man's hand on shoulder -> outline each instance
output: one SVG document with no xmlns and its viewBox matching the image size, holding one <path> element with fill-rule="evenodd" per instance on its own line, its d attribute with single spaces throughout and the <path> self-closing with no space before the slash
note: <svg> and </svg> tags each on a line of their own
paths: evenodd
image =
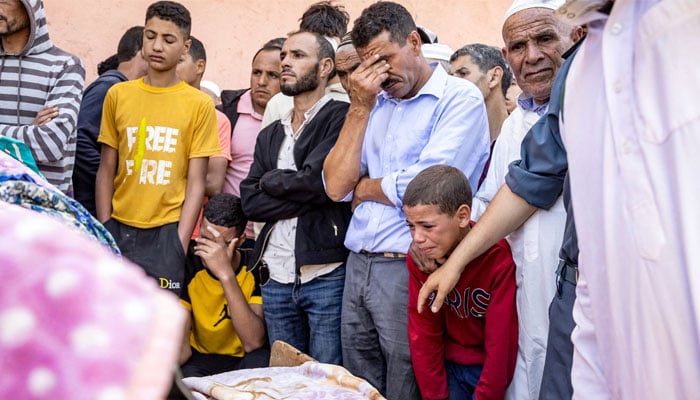
<svg viewBox="0 0 700 400">
<path fill-rule="evenodd" d="M 420 271 L 426 274 L 431 274 L 436 270 L 438 266 L 434 259 L 428 257 L 422 252 L 420 250 L 416 244 L 412 242 L 409 248 L 409 253 L 414 264 Z"/>
</svg>

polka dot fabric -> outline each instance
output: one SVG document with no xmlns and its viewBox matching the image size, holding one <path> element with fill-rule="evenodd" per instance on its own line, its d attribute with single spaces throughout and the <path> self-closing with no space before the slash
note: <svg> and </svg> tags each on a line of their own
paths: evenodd
<svg viewBox="0 0 700 400">
<path fill-rule="evenodd" d="M 47 216 L 13 205 L 0 202 L 0 270 L 5 284 L 0 293 L 0 399 L 81 399 L 102 400 L 163 398 L 169 388 L 179 346 L 185 315 L 174 296 L 159 289 L 139 268 L 112 254 L 99 244 Z"/>
</svg>

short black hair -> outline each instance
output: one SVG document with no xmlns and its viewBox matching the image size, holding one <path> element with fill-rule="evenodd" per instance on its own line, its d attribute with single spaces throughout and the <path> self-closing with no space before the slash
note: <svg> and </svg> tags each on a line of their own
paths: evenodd
<svg viewBox="0 0 700 400">
<path fill-rule="evenodd" d="M 182 32 L 185 40 L 189 39 L 191 31 L 191 16 L 189 10 L 181 4 L 173 1 L 159 1 L 150 5 L 147 10 L 145 22 L 148 22 L 151 18 L 156 17 L 160 19 L 174 23 Z"/>
<path fill-rule="evenodd" d="M 208 202 L 204 207 L 203 216 L 211 223 L 215 225 L 222 226 L 227 228 L 234 227 L 239 235 L 244 234 L 248 221 L 242 209 L 240 198 L 230 193 L 219 193 L 209 198 Z"/>
<path fill-rule="evenodd" d="M 408 185 L 405 191 L 403 199 L 403 206 L 412 207 L 419 205 L 434 205 L 438 207 L 442 213 L 452 216 L 456 213 L 460 206 L 467 205 L 471 207 L 472 199 L 472 190 L 469 182 L 463 172 L 456 168 L 448 165 L 433 165 L 420 172 L 416 176 Z"/>
<path fill-rule="evenodd" d="M 333 68 L 327 79 L 330 80 L 335 76 L 335 52 L 330 42 L 323 36 L 317 32 L 300 30 L 289 34 L 288 38 L 299 34 L 306 33 L 313 35 L 315 37 L 318 49 L 318 61 L 324 58 L 330 58 L 333 64 Z"/>
<path fill-rule="evenodd" d="M 485 73 L 489 70 L 497 66 L 501 68 L 503 72 L 501 82 L 501 89 L 504 96 L 512 83 L 513 75 L 504 58 L 501 50 L 495 47 L 479 43 L 466 45 L 454 52 L 450 58 L 450 62 L 453 62 L 460 57 L 465 56 L 470 56 L 473 63 L 477 65 L 482 73 Z"/>
<path fill-rule="evenodd" d="M 118 54 L 114 54 L 102 61 L 98 64 L 97 69 L 98 76 L 103 74 L 107 71 L 117 69 L 119 65 Z"/>
<path fill-rule="evenodd" d="M 135 26 L 130 28 L 124 33 L 119 42 L 117 48 L 118 63 L 129 61 L 135 56 L 136 56 L 143 46 L 143 38 L 144 26 Z"/>
<path fill-rule="evenodd" d="M 341 38 L 347 31 L 347 26 L 349 22 L 349 15 L 342 5 L 333 5 L 331 1 L 320 1 L 310 6 L 304 13 L 300 19 L 300 24 L 299 29 L 303 31 L 308 31 L 315 32 L 324 36 L 335 37 Z"/>
<path fill-rule="evenodd" d="M 266 51 L 281 51 L 283 45 L 286 40 L 287 39 L 283 37 L 278 37 L 280 38 L 275 38 L 267 41 L 261 48 L 257 50 L 252 59 L 250 63 L 253 63 L 255 59 L 261 52 Z"/>
<path fill-rule="evenodd" d="M 206 55 L 206 51 L 204 46 L 202 42 L 194 36 L 190 36 L 191 44 L 188 53 L 192 58 L 195 62 L 200 59 L 206 61 L 207 60 Z"/>
<path fill-rule="evenodd" d="M 371 5 L 362 11 L 361 16 L 355 20 L 352 32 L 352 40 L 356 48 L 365 48 L 370 42 L 370 41 L 385 31 L 389 32 L 391 41 L 402 46 L 406 43 L 406 39 L 411 32 L 417 30 L 416 25 L 411 15 L 406 8 L 399 4 L 387 1 L 381 1 Z"/>
</svg>

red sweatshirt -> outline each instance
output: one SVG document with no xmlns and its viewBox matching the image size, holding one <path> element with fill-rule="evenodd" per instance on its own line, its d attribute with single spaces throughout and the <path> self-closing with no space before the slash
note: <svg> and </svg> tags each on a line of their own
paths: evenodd
<svg viewBox="0 0 700 400">
<path fill-rule="evenodd" d="M 447 381 L 444 360 L 463 365 L 484 365 L 475 392 L 475 398 L 479 400 L 502 400 L 513 376 L 517 354 L 518 326 L 515 296 L 516 291 L 515 266 L 506 240 L 502 240 L 467 266 L 456 286 L 448 295 L 441 310 L 435 314 L 427 310 L 418 315 L 416 307 L 418 292 L 429 275 L 418 270 L 409 254 L 407 261 L 409 276 L 409 305 L 408 332 L 413 368 L 422 397 L 427 400 L 448 398 Z"/>
</svg>

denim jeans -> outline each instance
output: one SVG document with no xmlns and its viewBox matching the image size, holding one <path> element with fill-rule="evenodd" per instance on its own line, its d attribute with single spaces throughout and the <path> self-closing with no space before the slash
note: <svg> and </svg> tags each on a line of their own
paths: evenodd
<svg viewBox="0 0 700 400">
<path fill-rule="evenodd" d="M 306 283 L 282 284 L 271 279 L 261 288 L 265 318 L 270 342 L 281 340 L 304 352 L 320 362 L 341 365 L 342 361 L 342 353 L 340 339 L 341 309 L 345 274 L 344 263 L 328 274 L 317 277 Z"/>
<path fill-rule="evenodd" d="M 464 365 L 456 364 L 445 360 L 445 365 L 447 377 L 447 381 L 449 396 L 449 400 L 458 400 L 473 399 L 475 398 L 474 393 L 482 371 L 483 365 Z"/>
</svg>

